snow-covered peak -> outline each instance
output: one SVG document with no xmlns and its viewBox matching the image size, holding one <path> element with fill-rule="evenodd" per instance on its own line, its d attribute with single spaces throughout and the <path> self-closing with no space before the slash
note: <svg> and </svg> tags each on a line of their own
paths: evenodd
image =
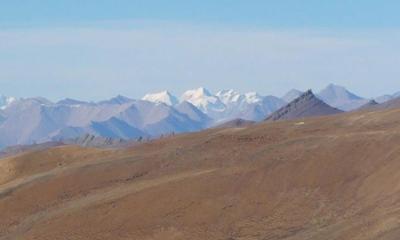
<svg viewBox="0 0 400 240">
<path fill-rule="evenodd" d="M 256 92 L 249 92 L 244 95 L 247 103 L 251 104 L 256 103 L 262 102 L 263 98 L 263 97 Z"/>
<path fill-rule="evenodd" d="M 178 99 L 170 93 L 167 91 L 162 91 L 162 92 L 147 94 L 141 99 L 147 101 L 148 101 L 156 103 L 164 103 L 170 106 L 173 106 L 177 104 L 178 103 Z"/>
<path fill-rule="evenodd" d="M 229 104 L 238 102 L 242 100 L 243 99 L 243 95 L 238 92 L 235 91 L 231 89 L 229 90 L 223 90 L 219 91 L 216 95 L 224 104 Z"/>
<path fill-rule="evenodd" d="M 17 98 L 13 97 L 8 97 L 1 95 L 0 96 L 0 109 L 4 110 L 6 108 L 14 102 L 17 101 Z"/>
<path fill-rule="evenodd" d="M 205 113 L 214 112 L 220 112 L 224 110 L 225 106 L 223 102 L 216 96 L 212 95 L 207 89 L 201 87 L 201 88 L 186 91 L 181 98 L 181 102 L 186 101 L 192 104 L 197 107 L 202 111 Z"/>
<path fill-rule="evenodd" d="M 240 93 L 233 90 L 222 90 L 217 93 L 216 96 L 219 97 L 222 102 L 226 105 L 238 105 L 246 103 L 247 104 L 259 103 L 263 100 L 262 96 L 255 92 L 249 92 L 244 94 L 240 94 Z"/>
<path fill-rule="evenodd" d="M 184 100 L 184 98 L 198 98 L 212 96 L 212 95 L 209 90 L 205 89 L 204 87 L 200 87 L 200 88 L 189 90 L 185 92 L 182 96 L 183 99 L 181 100 Z"/>
</svg>

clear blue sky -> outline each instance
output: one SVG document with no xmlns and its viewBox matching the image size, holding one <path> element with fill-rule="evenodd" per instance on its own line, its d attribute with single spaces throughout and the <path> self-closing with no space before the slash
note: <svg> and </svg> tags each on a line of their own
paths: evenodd
<svg viewBox="0 0 400 240">
<path fill-rule="evenodd" d="M 133 97 L 140 97 L 146 92 L 168 89 L 177 94 L 188 88 L 204 86 L 214 91 L 224 88 L 235 88 L 240 91 L 255 90 L 263 94 L 282 94 L 291 88 L 320 88 L 331 82 L 344 85 L 358 93 L 369 97 L 400 90 L 400 71 L 398 65 L 400 58 L 400 1 L 388 0 L 277 0 L 273 1 L 243 0 L 167 0 L 160 1 L 110 0 L 4 0 L 0 7 L 0 93 L 7 95 L 26 96 L 40 95 L 54 99 L 69 97 L 88 99 L 106 98 L 119 93 Z"/>
</svg>

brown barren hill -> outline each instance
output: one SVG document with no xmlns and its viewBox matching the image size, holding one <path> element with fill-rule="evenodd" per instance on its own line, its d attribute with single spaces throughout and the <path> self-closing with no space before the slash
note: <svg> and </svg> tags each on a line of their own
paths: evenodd
<svg viewBox="0 0 400 240">
<path fill-rule="evenodd" d="M 65 146 L 10 157 L 0 161 L 0 239 L 79 239 L 136 239 L 140 240 L 165 239 L 282 240 L 327 240 L 338 239 L 381 240 L 399 240 L 400 231 L 400 109 L 393 109 L 376 112 L 357 112 L 306 119 L 299 123 L 295 121 L 266 122 L 246 128 L 214 129 L 197 133 L 174 136 L 124 149 L 104 150 Z"/>
</svg>

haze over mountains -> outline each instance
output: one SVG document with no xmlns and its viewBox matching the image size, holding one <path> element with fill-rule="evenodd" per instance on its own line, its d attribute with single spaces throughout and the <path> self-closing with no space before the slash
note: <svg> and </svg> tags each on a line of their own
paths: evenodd
<svg viewBox="0 0 400 240">
<path fill-rule="evenodd" d="M 269 117 L 275 119 L 286 119 L 291 116 L 303 116 L 301 112 L 314 113 L 310 115 L 324 115 L 328 113 L 335 113 L 354 110 L 369 103 L 371 99 L 366 99 L 352 93 L 343 87 L 331 84 L 313 96 L 311 101 L 294 110 L 286 105 L 303 94 L 303 92 L 295 89 L 290 91 L 283 97 L 270 96 L 262 96 L 255 92 L 251 92 L 242 94 L 233 90 L 223 90 L 214 94 L 204 88 L 200 88 L 187 91 L 179 98 L 166 91 L 147 94 L 140 100 L 132 99 L 122 96 L 118 96 L 108 100 L 97 102 L 88 102 L 72 99 L 65 99 L 55 103 L 43 98 L 33 98 L 19 99 L 4 96 L 0 96 L 0 147 L 15 145 L 36 143 L 77 138 L 87 134 L 109 138 L 133 139 L 158 137 L 167 134 L 199 131 L 237 119 L 259 122 Z M 392 100 L 397 98 L 399 94 L 380 96 L 376 101 L 381 103 L 385 100 Z M 286 110 L 291 109 L 289 115 L 275 112 L 286 106 Z"/>
</svg>

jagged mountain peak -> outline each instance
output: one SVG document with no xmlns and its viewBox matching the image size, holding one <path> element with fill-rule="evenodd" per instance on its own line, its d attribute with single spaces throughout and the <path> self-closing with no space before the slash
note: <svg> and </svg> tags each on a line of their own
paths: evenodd
<svg viewBox="0 0 400 240">
<path fill-rule="evenodd" d="M 247 102 L 248 103 L 254 103 L 261 102 L 263 99 L 263 97 L 256 92 L 247 92 L 249 93 L 245 93 L 244 95 Z"/>
<path fill-rule="evenodd" d="M 341 110 L 332 107 L 316 97 L 312 91 L 313 90 L 308 90 L 300 96 L 285 106 L 270 115 L 266 120 L 268 121 L 289 120 L 310 117 L 328 115 L 336 114 L 342 112 Z"/>
<path fill-rule="evenodd" d="M 162 103 L 166 104 L 170 106 L 174 106 L 174 105 L 178 104 L 178 99 L 168 91 L 165 90 L 160 92 L 147 94 L 141 99 L 147 101 L 148 101 L 156 103 Z"/>
</svg>

